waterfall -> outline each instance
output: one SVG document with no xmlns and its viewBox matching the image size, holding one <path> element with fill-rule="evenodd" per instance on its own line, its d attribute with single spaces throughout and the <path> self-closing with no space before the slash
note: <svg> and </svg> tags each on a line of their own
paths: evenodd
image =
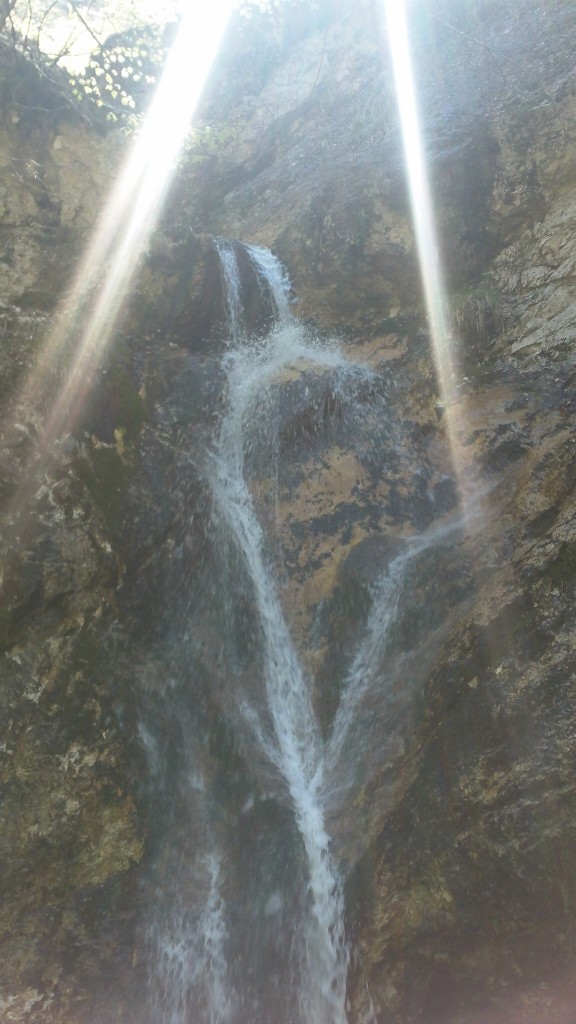
<svg viewBox="0 0 576 1024">
<path fill-rule="evenodd" d="M 410 571 L 428 548 L 441 546 L 461 525 L 456 515 L 403 542 L 372 586 L 370 612 L 341 673 L 338 702 L 327 733 L 321 728 L 313 698 L 316 681 L 299 650 L 284 606 L 282 556 L 270 529 L 270 505 L 257 494 L 263 478 L 272 494 L 278 493 L 281 405 L 287 381 L 299 380 L 300 393 L 307 395 L 311 378 L 325 380 L 325 388 L 355 437 L 369 426 L 399 459 L 381 376 L 349 360 L 336 343 L 315 340 L 290 313 L 290 283 L 282 265 L 267 248 L 217 239 L 228 334 L 222 365 L 226 382 L 225 404 L 210 450 L 203 455 L 202 472 L 213 503 L 205 538 L 214 553 L 205 597 L 217 610 L 206 612 L 208 633 L 217 639 L 217 662 L 210 665 L 224 728 L 241 743 L 257 787 L 241 804 L 227 803 L 237 816 L 236 826 L 219 812 L 215 795 L 191 779 L 201 777 L 203 758 L 213 772 L 182 683 L 182 704 L 173 703 L 183 745 L 178 798 L 180 814 L 173 827 L 174 864 L 163 869 L 168 882 L 153 929 L 154 1024 L 348 1024 L 347 985 L 353 950 L 346 932 L 343 881 L 331 829 L 338 813 L 347 812 L 364 758 L 370 757 L 366 719 L 371 700 L 387 701 L 389 681 L 385 669 Z M 227 847 L 258 802 L 269 798 L 290 817 L 290 882 L 295 900 L 285 900 L 274 867 L 262 852 L 259 883 L 249 896 L 237 891 L 248 880 L 227 856 Z M 268 333 L 250 332 L 242 299 L 244 276 L 249 275 L 276 319 Z M 276 927 L 288 933 L 273 963 L 285 979 L 277 985 L 267 967 L 271 930 Z M 239 606 L 251 654 L 238 654 L 236 637 Z M 158 749 L 143 729 L 154 771 L 158 771 Z M 370 1024 L 375 1018 L 367 992 L 362 1020 Z M 182 660 L 187 660 L 190 640 L 182 640 Z M 247 915 L 251 923 L 247 934 L 242 929 Z"/>
</svg>

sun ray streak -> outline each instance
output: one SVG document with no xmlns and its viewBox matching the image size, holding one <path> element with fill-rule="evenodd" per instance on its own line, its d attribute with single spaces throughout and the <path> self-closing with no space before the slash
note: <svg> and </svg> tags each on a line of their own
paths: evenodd
<svg viewBox="0 0 576 1024">
<path fill-rule="evenodd" d="M 139 260 L 156 221 L 170 181 L 173 167 L 221 42 L 225 29 L 237 0 L 211 0 L 210 17 L 199 11 L 195 0 L 188 1 L 164 71 L 141 130 L 105 206 L 93 239 L 82 261 L 66 306 L 38 361 L 35 373 L 37 378 L 47 371 L 62 348 L 75 342 L 75 354 L 65 379 L 51 407 L 44 433 L 48 443 L 73 422 L 90 387 L 90 377 L 106 350 L 123 304 L 135 276 Z M 77 327 L 81 320 L 85 326 L 80 332 Z"/>
<path fill-rule="evenodd" d="M 447 308 L 447 300 L 423 144 L 411 52 L 407 12 L 405 0 L 384 0 L 384 5 L 389 46 L 392 62 L 405 158 L 406 169 L 420 268 L 440 397 L 444 409 L 445 423 L 454 470 L 464 514 L 472 500 L 466 462 L 462 446 L 462 402 L 455 399 L 454 391 L 459 375 L 457 356 Z"/>
</svg>

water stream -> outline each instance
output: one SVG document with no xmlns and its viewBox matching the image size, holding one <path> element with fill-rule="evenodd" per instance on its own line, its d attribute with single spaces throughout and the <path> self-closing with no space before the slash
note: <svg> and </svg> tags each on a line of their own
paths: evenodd
<svg viewBox="0 0 576 1024">
<path fill-rule="evenodd" d="M 310 900 L 309 915 L 305 925 L 304 978 L 300 993 L 301 1020 L 322 1024 L 346 1024 L 345 998 L 348 951 L 345 942 L 341 882 L 332 858 L 319 793 L 322 785 L 323 759 L 321 737 L 312 706 L 309 683 L 304 674 L 282 610 L 272 571 L 265 558 L 263 533 L 245 477 L 245 451 L 251 440 L 251 425 L 265 402 L 266 388 L 281 371 L 303 359 L 330 366 L 340 366 L 341 358 L 336 351 L 320 351 L 308 344 L 289 316 L 288 282 L 280 263 L 268 251 L 252 246 L 247 248 L 259 275 L 267 285 L 280 323 L 262 342 L 244 348 L 229 357 L 228 410 L 221 427 L 215 458 L 213 488 L 216 502 L 242 554 L 252 582 L 263 640 L 266 710 L 272 724 L 272 734 L 268 736 L 255 708 L 249 709 L 261 744 L 285 781 L 307 856 Z M 238 331 L 231 325 L 232 338 Z"/>
<path fill-rule="evenodd" d="M 231 343 L 235 346 L 239 345 L 244 337 L 244 322 L 240 278 L 234 245 L 226 239 L 217 238 L 214 243 L 219 258 L 223 284 L 223 292 L 226 311 L 226 321 Z"/>
</svg>

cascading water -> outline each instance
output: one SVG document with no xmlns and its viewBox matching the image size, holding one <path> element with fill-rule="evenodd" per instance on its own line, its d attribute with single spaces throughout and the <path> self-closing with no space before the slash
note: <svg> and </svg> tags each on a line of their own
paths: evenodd
<svg viewBox="0 0 576 1024">
<path fill-rule="evenodd" d="M 345 999 L 348 952 L 345 943 L 341 883 L 330 853 L 319 794 L 322 784 L 322 745 L 307 683 L 285 620 L 271 570 L 266 561 L 263 535 L 245 477 L 245 450 L 251 443 L 250 424 L 261 415 L 267 387 L 282 370 L 304 358 L 326 366 L 346 367 L 336 351 L 321 351 L 306 344 L 299 328 L 289 322 L 288 284 L 282 267 L 269 252 L 253 246 L 247 249 L 257 270 L 267 284 L 281 323 L 262 343 L 235 352 L 229 357 L 228 411 L 222 423 L 214 465 L 213 485 L 217 506 L 243 556 L 253 587 L 263 637 L 266 709 L 272 723 L 272 734 L 267 736 L 256 709 L 250 708 L 250 716 L 268 758 L 276 766 L 286 785 L 307 856 L 311 905 L 305 928 L 305 982 L 300 991 L 301 1020 L 317 1024 L 346 1024 Z"/>
<path fill-rule="evenodd" d="M 259 281 L 268 291 L 271 303 L 277 316 L 283 325 L 290 318 L 290 306 L 289 302 L 290 282 L 284 267 L 276 257 L 267 249 L 259 246 L 247 244 L 245 248 L 256 269 Z"/>
<path fill-rule="evenodd" d="M 459 525 L 456 517 L 402 543 L 372 588 L 371 610 L 341 675 L 338 701 L 329 727 L 320 723 L 314 700 L 315 678 L 297 646 L 282 597 L 281 554 L 269 529 L 271 509 L 257 492 L 264 477 L 272 494 L 278 493 L 281 396 L 286 383 L 303 374 L 302 391 L 308 393 L 307 375 L 326 379 L 332 405 L 360 437 L 367 418 L 365 394 L 378 395 L 379 381 L 371 370 L 348 360 L 336 345 L 315 341 L 290 314 L 290 285 L 284 268 L 268 249 L 218 240 L 215 245 L 220 259 L 229 338 L 222 362 L 226 378 L 226 406 L 202 471 L 213 504 L 206 535 L 214 552 L 210 581 L 214 611 L 197 631 L 221 636 L 210 672 L 222 681 L 213 683 L 224 726 L 244 751 L 259 792 L 236 806 L 237 825 L 218 812 L 215 782 L 209 794 L 198 763 L 215 772 L 192 718 L 183 675 L 181 704 L 173 703 L 182 746 L 176 796 L 180 810 L 174 817 L 166 886 L 152 930 L 153 1024 L 348 1024 L 347 979 L 353 951 L 345 929 L 343 882 L 329 825 L 350 805 L 362 760 L 370 756 L 365 709 L 367 700 L 387 700 L 386 662 L 392 642 L 407 578 L 420 555 L 443 544 Z M 250 857 L 259 856 L 244 875 L 226 855 L 258 801 L 285 809 L 282 858 L 289 860 L 291 896 L 281 892 L 288 876 L 273 854 L 250 847 Z M 277 321 L 269 332 L 251 332 L 243 303 L 237 252 L 252 269 L 262 298 Z M 388 435 L 394 428 L 381 395 L 368 415 Z M 182 661 L 196 648 L 183 621 Z M 278 928 L 290 937 L 271 953 L 270 938 Z M 363 1019 L 366 1024 L 374 1019 L 367 994 Z M 242 928 L 247 913 L 253 923 L 253 935 Z M 262 871 L 255 889 L 249 872 Z M 260 827 L 271 829 L 262 810 Z M 194 822 L 194 835 L 189 837 L 186 821 Z"/>
<path fill-rule="evenodd" d="M 231 343 L 239 346 L 244 336 L 243 310 L 241 298 L 241 287 L 240 278 L 236 256 L 233 244 L 225 239 L 215 239 L 215 245 L 220 264 L 223 283 L 223 291 L 226 310 L 226 321 Z"/>
</svg>

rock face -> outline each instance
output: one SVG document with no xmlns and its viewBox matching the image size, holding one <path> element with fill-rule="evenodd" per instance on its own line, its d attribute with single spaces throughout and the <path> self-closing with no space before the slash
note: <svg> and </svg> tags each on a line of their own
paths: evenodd
<svg viewBox="0 0 576 1024">
<path fill-rule="evenodd" d="M 271 246 L 290 270 L 296 310 L 318 337 L 336 333 L 348 360 L 374 372 L 360 379 L 351 416 L 331 371 L 300 363 L 274 384 L 277 469 L 254 464 L 249 484 L 280 574 L 285 613 L 310 677 L 317 716 L 328 736 L 359 638 L 368 631 L 382 578 L 414 538 L 445 529 L 447 539 L 420 549 L 405 568 L 391 640 L 381 658 L 376 685 L 359 701 L 349 801 L 328 807 L 328 825 L 345 883 L 347 929 L 355 949 L 349 973 L 350 1024 L 370 1018 L 383 1024 L 573 1024 L 576 977 L 574 722 L 575 718 L 574 263 L 576 108 L 571 50 L 576 14 L 568 0 L 546 4 L 422 3 L 413 13 L 414 56 L 459 370 L 447 394 L 439 394 L 421 289 L 392 80 L 378 4 L 328 2 L 288 4 L 274 26 L 263 13 L 235 26 L 204 102 L 202 123 L 180 168 L 130 301 L 79 418 L 56 439 L 43 436 L 46 408 L 33 374 L 63 314 L 57 307 L 117 163 L 116 143 L 63 112 L 51 92 L 38 119 L 33 80 L 16 67 L 3 78 L 0 310 L 3 415 L 0 480 L 3 561 L 0 618 L 2 937 L 0 1007 L 7 1021 L 67 1023 L 159 1021 L 142 979 L 162 956 L 149 932 L 153 914 L 168 914 L 161 890 L 191 906 L 206 896 L 206 881 L 181 866 L 209 856 L 209 834 L 222 847 L 231 949 L 240 987 L 248 938 L 239 892 L 260 898 L 255 873 L 272 850 L 273 886 L 297 907 L 304 901 L 282 849 L 298 860 L 298 838 L 279 787 L 259 763 L 237 721 L 228 663 L 247 687 L 259 667 L 251 587 L 239 585 L 233 632 L 222 638 L 222 607 L 213 582 L 223 558 L 214 530 L 206 461 L 227 397 L 222 366 L 227 315 L 212 235 Z M 269 901 L 264 1005 L 274 1020 L 288 948 Z M 264 331 L 270 314 L 246 267 L 240 271 L 253 328 Z M 66 352 L 49 361 L 54 389 Z M 463 494 L 468 522 L 451 528 Z M 192 804 L 181 778 L 199 778 Z"/>
</svg>

